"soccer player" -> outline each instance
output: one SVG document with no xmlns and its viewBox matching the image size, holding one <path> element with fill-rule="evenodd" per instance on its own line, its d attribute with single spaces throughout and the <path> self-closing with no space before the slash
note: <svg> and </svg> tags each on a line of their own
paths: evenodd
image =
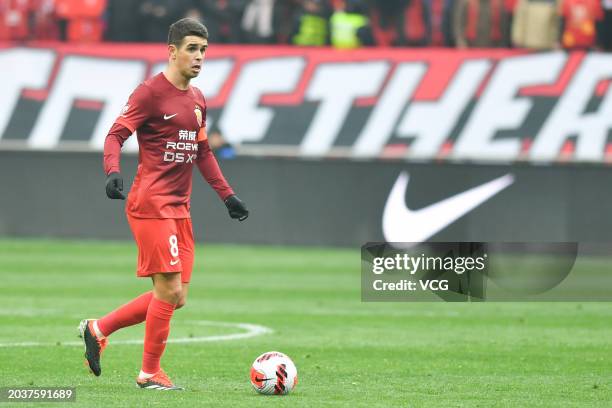
<svg viewBox="0 0 612 408">
<path fill-rule="evenodd" d="M 145 321 L 144 349 L 141 370 L 136 381 L 138 386 L 145 389 L 170 390 L 183 389 L 174 385 L 160 367 L 160 360 L 164 351 L 173 311 L 184 306 L 187 296 L 194 258 L 194 245 L 190 212 L 190 201 L 193 165 L 197 166 L 205 179 L 224 202 L 232 218 L 242 221 L 250 215 L 247 208 L 228 185 L 208 144 L 205 125 L 206 117 L 206 102 L 200 90 L 190 85 L 190 80 L 200 73 L 208 44 L 208 32 L 205 26 L 193 19 L 185 18 L 170 25 L 168 37 L 169 64 L 166 70 L 140 84 L 134 91 L 106 137 L 104 148 L 104 168 L 107 175 L 106 194 L 110 199 L 125 199 L 120 168 L 120 152 L 123 144 L 136 129 L 140 149 L 137 173 L 127 199 L 126 215 L 138 248 L 137 277 L 151 277 L 154 290 L 143 294 L 98 320 L 83 320 L 78 328 L 84 341 L 86 363 L 95 376 L 101 375 L 100 356 L 107 344 L 107 337 L 117 330 Z"/>
</svg>

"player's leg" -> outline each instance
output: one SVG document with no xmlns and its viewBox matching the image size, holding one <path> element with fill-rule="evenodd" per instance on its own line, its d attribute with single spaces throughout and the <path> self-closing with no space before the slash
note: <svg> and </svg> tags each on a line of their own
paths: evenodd
<svg viewBox="0 0 612 408">
<path fill-rule="evenodd" d="M 97 376 L 101 376 L 101 366 L 100 361 L 101 355 L 108 343 L 106 337 L 118 329 L 136 324 L 144 321 L 149 303 L 153 295 L 153 292 L 146 292 L 124 305 L 106 315 L 99 320 L 91 319 L 82 320 L 79 326 L 79 333 L 84 342 L 85 350 L 85 363 L 93 374 Z M 143 248 L 142 237 L 151 234 L 146 228 L 152 228 L 141 221 L 128 216 L 128 221 L 138 247 L 138 263 L 140 268 L 143 258 Z"/>
<path fill-rule="evenodd" d="M 81 336 L 85 344 L 85 351 L 86 363 L 92 373 L 97 376 L 101 375 L 101 366 L 100 361 L 101 355 L 108 343 L 107 336 L 120 329 L 126 327 L 141 323 L 145 320 L 148 307 L 154 292 L 150 291 L 141 295 L 106 315 L 99 320 L 89 319 L 82 320 L 79 327 L 80 338 Z"/>
<path fill-rule="evenodd" d="M 170 246 L 169 250 L 174 262 L 178 261 L 181 270 L 180 274 L 161 273 L 153 275 L 154 285 L 154 295 L 147 316 L 145 343 L 145 350 L 143 354 L 143 366 L 137 382 L 141 388 L 154 389 L 177 389 L 168 378 L 160 367 L 159 362 L 164 351 L 165 343 L 169 330 L 169 318 L 165 337 L 152 326 L 161 327 L 160 317 L 171 317 L 171 303 L 175 306 L 175 310 L 184 306 L 189 289 L 189 283 L 192 273 L 194 258 L 194 243 L 191 220 L 187 219 L 172 220 L 174 229 L 171 230 L 172 234 L 169 239 Z M 156 303 L 161 309 L 162 315 L 155 318 L 151 314 Z M 162 338 L 163 342 L 159 343 Z M 154 376 L 150 375 L 155 372 Z"/>
<path fill-rule="evenodd" d="M 189 283 L 183 282 L 182 285 L 181 295 L 176 305 L 176 306 L 175 310 L 184 307 L 186 303 L 188 292 L 189 287 Z"/>
<path fill-rule="evenodd" d="M 181 272 L 181 265 L 171 260 L 177 258 L 178 246 L 176 225 L 174 220 L 158 219 L 138 219 L 128 215 L 127 218 L 138 248 L 138 261 L 137 276 L 146 277 L 151 275 L 152 271 L 162 271 Z M 92 372 L 98 377 L 101 373 L 100 356 L 107 344 L 107 337 L 118 329 L 140 323 L 145 320 L 150 302 L 154 293 L 150 291 L 141 295 L 98 320 L 85 320 L 80 323 L 79 330 L 85 344 L 85 351 L 86 363 Z"/>
<path fill-rule="evenodd" d="M 157 273 L 152 275 L 154 287 L 153 294 L 147 313 L 145 331 L 144 348 L 141 372 L 136 382 L 140 388 L 161 390 L 172 389 L 182 389 L 173 385 L 161 368 L 160 361 L 164 351 L 170 328 L 170 322 L 175 308 L 181 297 L 182 290 L 181 277 L 179 272 L 173 273 Z"/>
<path fill-rule="evenodd" d="M 108 336 L 121 328 L 128 327 L 142 322 L 145 320 L 148 306 L 153 295 L 152 291 L 144 293 L 127 303 L 123 305 L 99 319 L 94 321 L 93 325 L 97 335 L 103 338 Z"/>
<path fill-rule="evenodd" d="M 186 303 L 194 262 L 194 240 L 191 219 L 182 219 L 176 220 L 179 254 L 180 261 L 182 268 L 181 277 L 182 287 L 181 296 L 177 304 L 176 309 L 182 308 Z"/>
</svg>

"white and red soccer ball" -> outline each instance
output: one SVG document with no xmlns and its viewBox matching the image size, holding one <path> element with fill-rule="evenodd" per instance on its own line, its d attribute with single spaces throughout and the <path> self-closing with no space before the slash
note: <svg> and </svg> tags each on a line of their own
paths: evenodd
<svg viewBox="0 0 612 408">
<path fill-rule="evenodd" d="M 298 383 L 297 369 L 291 359 L 283 353 L 275 351 L 271 351 L 263 354 L 256 358 L 252 365 L 250 374 L 251 384 L 258 393 L 269 395 L 282 395 L 287 394 L 293 390 Z"/>
</svg>

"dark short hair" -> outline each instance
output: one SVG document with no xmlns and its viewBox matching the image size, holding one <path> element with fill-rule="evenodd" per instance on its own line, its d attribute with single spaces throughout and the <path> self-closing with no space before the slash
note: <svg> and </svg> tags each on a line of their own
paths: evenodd
<svg viewBox="0 0 612 408">
<path fill-rule="evenodd" d="M 184 38 L 191 35 L 200 37 L 208 40 L 208 31 L 205 25 L 193 18 L 183 18 L 170 25 L 168 35 L 168 45 L 172 44 L 179 48 Z"/>
</svg>

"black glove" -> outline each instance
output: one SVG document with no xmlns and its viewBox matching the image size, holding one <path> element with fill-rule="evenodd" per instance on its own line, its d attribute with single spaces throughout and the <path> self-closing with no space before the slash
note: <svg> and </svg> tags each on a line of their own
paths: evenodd
<svg viewBox="0 0 612 408">
<path fill-rule="evenodd" d="M 125 196 L 123 193 L 123 180 L 121 174 L 117 172 L 112 172 L 107 176 L 106 183 L 106 192 L 107 196 L 111 199 L 120 199 L 124 200 Z"/>
<path fill-rule="evenodd" d="M 243 221 L 248 218 L 249 212 L 244 203 L 235 195 L 231 195 L 231 196 L 227 198 L 224 202 L 229 212 L 230 217 L 233 219 L 238 219 L 239 221 Z"/>
</svg>

